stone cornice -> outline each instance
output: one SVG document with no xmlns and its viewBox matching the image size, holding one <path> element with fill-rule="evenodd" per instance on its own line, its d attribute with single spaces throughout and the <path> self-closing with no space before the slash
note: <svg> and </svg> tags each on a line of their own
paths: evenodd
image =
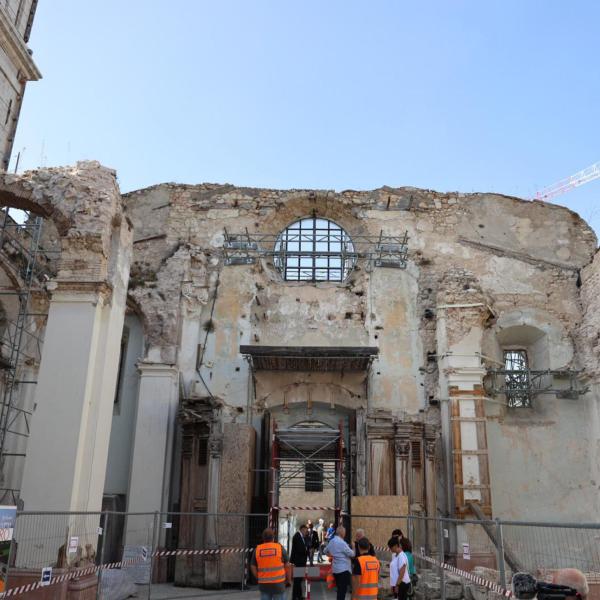
<svg viewBox="0 0 600 600">
<path fill-rule="evenodd" d="M 35 64 L 29 51 L 25 43 L 22 39 L 17 30 L 11 21 L 8 14 L 3 6 L 0 6 L 0 45 L 13 63 L 24 75 L 26 80 L 33 81 L 41 79 L 41 73 Z"/>
<path fill-rule="evenodd" d="M 110 303 L 112 297 L 113 289 L 109 283 L 102 281 L 79 281 L 61 280 L 57 279 L 51 281 L 46 284 L 46 288 L 51 295 L 53 301 L 68 302 L 90 302 L 95 303 L 100 301 L 104 304 Z"/>
</svg>

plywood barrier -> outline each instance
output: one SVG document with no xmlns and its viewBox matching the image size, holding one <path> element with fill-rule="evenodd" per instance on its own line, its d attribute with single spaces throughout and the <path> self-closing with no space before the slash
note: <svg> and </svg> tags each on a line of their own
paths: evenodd
<svg viewBox="0 0 600 600">
<path fill-rule="evenodd" d="M 408 496 L 381 495 L 379 496 L 364 496 L 352 498 L 352 537 L 354 541 L 356 529 L 363 528 L 367 537 L 373 545 L 387 547 L 387 543 L 393 530 L 399 528 L 407 535 L 407 523 L 405 518 L 400 518 L 401 515 L 408 515 Z"/>
</svg>

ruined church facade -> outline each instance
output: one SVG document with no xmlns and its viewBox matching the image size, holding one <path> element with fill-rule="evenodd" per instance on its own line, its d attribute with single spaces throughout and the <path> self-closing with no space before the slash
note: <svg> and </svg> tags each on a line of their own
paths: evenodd
<svg viewBox="0 0 600 600">
<path fill-rule="evenodd" d="M 121 195 L 113 172 L 95 163 L 2 176 L 2 204 L 30 211 L 44 220 L 38 253 L 43 266 L 31 275 L 27 327 L 37 330 L 41 353 L 18 366 L 37 382 L 34 391 L 10 380 L 12 404 L 29 413 L 27 441 L 15 441 L 23 457 L 3 457 L 3 485 L 29 510 L 98 510 L 103 507 L 133 512 L 266 513 L 276 526 L 289 507 L 324 506 L 332 519 L 352 519 L 354 498 L 373 497 L 415 515 L 467 517 L 477 515 L 519 520 L 596 521 L 600 512 L 598 380 L 600 267 L 593 230 L 578 216 L 564 207 L 492 194 L 440 193 L 412 188 L 381 188 L 373 191 L 269 190 L 211 184 L 191 185 L 163 184 Z M 0 269 L 3 290 L 24 288 L 22 251 L 5 235 Z M 8 337 L 20 311 L 19 299 L 2 301 L 3 335 Z M 235 529 L 220 531 L 207 529 L 205 544 L 232 544 L 228 536 L 248 535 Z M 180 547 L 190 544 L 183 516 L 178 531 Z"/>
</svg>

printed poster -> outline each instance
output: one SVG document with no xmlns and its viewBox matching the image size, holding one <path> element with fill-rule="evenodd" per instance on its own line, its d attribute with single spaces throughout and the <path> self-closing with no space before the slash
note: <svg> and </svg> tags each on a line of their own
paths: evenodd
<svg viewBox="0 0 600 600">
<path fill-rule="evenodd" d="M 6 506 L 0 505 L 0 592 L 4 592 L 5 590 L 10 554 L 16 520 L 17 506 Z"/>
</svg>

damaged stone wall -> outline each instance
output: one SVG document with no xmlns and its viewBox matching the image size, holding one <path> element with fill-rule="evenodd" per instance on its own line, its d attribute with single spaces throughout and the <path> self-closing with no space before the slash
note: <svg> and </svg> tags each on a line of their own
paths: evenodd
<svg viewBox="0 0 600 600">
<path fill-rule="evenodd" d="M 135 226 L 133 298 L 147 328 L 147 354 L 178 364 L 187 396 L 208 397 L 222 407 L 225 420 L 253 423 L 271 401 L 288 402 L 284 394 L 273 395 L 271 390 L 307 384 L 307 373 L 261 373 L 254 382 L 239 351 L 239 344 L 281 345 L 376 346 L 381 350 L 366 379 L 352 385 L 353 400 L 341 400 L 369 411 L 386 410 L 396 419 L 416 418 L 440 426 L 445 402 L 450 395 L 448 365 L 442 365 L 441 346 L 457 360 L 461 352 L 475 363 L 456 367 L 473 370 L 472 384 L 482 389 L 487 370 L 502 361 L 497 323 L 507 314 L 522 311 L 523 323 L 541 327 L 555 351 L 548 369 L 591 369 L 591 361 L 584 358 L 578 345 L 582 315 L 579 272 L 590 262 L 597 243 L 594 233 L 577 215 L 562 207 L 492 194 L 445 194 L 412 188 L 383 188 L 369 192 L 254 189 L 212 184 L 192 185 L 163 184 L 126 195 L 127 211 Z M 400 235 L 406 230 L 409 236 L 409 258 L 406 270 L 378 268 L 360 260 L 344 283 L 285 283 L 269 257 L 244 266 L 223 266 L 223 228 L 234 233 L 277 234 L 293 221 L 313 214 L 335 221 L 352 236 Z M 502 465 L 532 451 L 526 439 L 530 430 L 539 431 L 537 460 L 548 463 L 544 449 L 554 444 L 555 435 L 571 435 L 585 418 L 587 396 L 574 401 L 544 397 L 533 409 L 516 416 L 501 408 L 504 397 L 484 401 L 492 500 L 499 493 L 498 516 L 515 517 L 521 507 L 507 500 L 511 485 L 510 472 Z M 573 461 L 584 460 L 572 477 L 591 489 L 583 473 L 590 463 L 580 444 L 570 443 L 565 454 Z M 447 310 L 440 330 L 441 304 L 480 304 L 478 310 Z M 522 501 L 530 504 L 540 491 L 519 488 Z M 341 386 L 339 374 L 318 382 Z M 449 484 L 452 468 L 439 476 Z M 526 468 L 527 475 L 535 476 L 533 460 Z M 587 491 L 577 509 L 585 510 Z M 586 429 L 586 441 L 594 436 Z"/>
<path fill-rule="evenodd" d="M 600 252 L 596 252 L 592 262 L 581 271 L 581 302 L 583 314 L 576 339 L 580 366 L 583 370 L 586 382 L 589 386 L 589 392 L 586 396 L 587 407 L 586 422 L 587 427 L 582 427 L 582 431 L 591 432 L 586 435 L 586 449 L 589 454 L 591 465 L 589 476 L 591 487 L 600 490 L 600 437 L 597 433 L 600 429 L 600 404 L 598 400 L 600 396 L 600 308 Z M 595 511 L 600 512 L 600 501 L 597 491 L 592 500 Z"/>
<path fill-rule="evenodd" d="M 118 349 L 123 327 L 132 235 L 132 226 L 125 216 L 115 172 L 95 162 L 79 162 L 74 166 L 30 171 L 20 175 L 3 174 L 0 180 L 0 196 L 4 205 L 25 210 L 45 218 L 46 229 L 42 238 L 43 249 L 61 250 L 54 256 L 39 255 L 39 266 L 46 270 L 35 286 L 31 308 L 49 312 L 44 338 L 38 382 L 25 464 L 21 465 L 23 482 L 20 496 L 28 509 L 65 510 L 98 510 L 101 504 L 118 362 Z M 20 479 L 20 472 L 10 475 L 15 480 Z"/>
</svg>

